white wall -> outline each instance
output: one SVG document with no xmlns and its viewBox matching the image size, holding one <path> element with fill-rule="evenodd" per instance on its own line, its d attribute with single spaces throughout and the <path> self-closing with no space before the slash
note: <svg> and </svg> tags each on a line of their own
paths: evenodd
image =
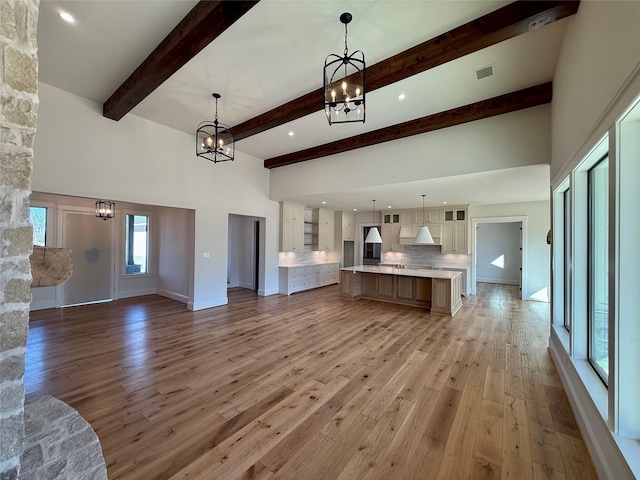
<svg viewBox="0 0 640 480">
<path fill-rule="evenodd" d="M 554 91 L 552 106 L 552 188 L 557 187 L 605 134 L 632 101 L 640 95 L 640 1 L 582 1 L 577 14 L 568 19 L 568 24 L 553 81 Z M 624 439 L 611 433 L 607 420 L 601 414 L 585 375 L 581 373 L 581 362 L 569 356 L 556 330 L 551 328 L 550 350 L 600 478 L 613 478 L 620 480 L 637 478 L 639 471 L 640 446 L 637 441 Z M 636 463 L 636 473 L 632 473 L 627 462 Z M 606 416 L 606 393 L 604 411 Z"/>
<path fill-rule="evenodd" d="M 567 164 L 576 165 L 594 144 L 596 138 L 601 138 L 615 120 L 615 116 L 604 119 L 607 109 L 640 64 L 640 1 L 582 1 L 577 14 L 567 19 L 568 24 L 553 80 L 552 123 L 552 153 L 551 178 L 555 179 Z"/>
<path fill-rule="evenodd" d="M 483 223 L 478 225 L 476 232 L 477 237 L 476 250 L 476 281 L 481 282 L 511 284 L 518 285 L 520 278 L 521 257 L 520 244 L 520 222 L 508 222 L 504 223 Z"/>
<path fill-rule="evenodd" d="M 195 254 L 193 270 L 193 297 L 190 301 L 190 308 L 199 309 L 227 303 L 226 285 L 227 269 L 228 213 L 265 217 L 265 244 L 264 295 L 278 292 L 278 203 L 269 200 L 269 172 L 260 160 L 237 152 L 235 161 L 215 164 L 194 156 L 194 136 L 148 121 L 130 114 L 118 122 L 103 118 L 101 104 L 73 95 L 40 82 L 39 88 L 40 106 L 34 153 L 33 190 L 97 198 L 115 198 L 134 203 L 195 209 Z M 202 257 L 205 252 L 209 252 L 209 258 Z"/>
<path fill-rule="evenodd" d="M 471 221 L 484 218 L 527 216 L 527 231 L 525 239 L 526 249 L 524 258 L 526 278 L 523 279 L 523 297 L 528 300 L 548 301 L 548 297 L 550 290 L 550 246 L 545 242 L 550 223 L 550 202 L 546 201 L 539 202 L 526 202 L 511 204 L 487 205 L 471 205 L 468 210 Z M 471 254 L 475 257 L 476 253 L 472 234 L 471 237 Z"/>
<path fill-rule="evenodd" d="M 194 242 L 195 214 L 194 210 L 162 207 L 158 207 L 152 222 L 152 226 L 158 251 L 157 284 L 156 293 L 187 303 L 191 297 L 194 259 Z"/>
<path fill-rule="evenodd" d="M 361 188 L 435 178 L 537 164 L 549 163 L 550 149 L 550 105 L 536 107 L 373 146 L 271 170 L 271 199 L 283 200 L 300 195 L 309 195 L 355 188 Z"/>
</svg>

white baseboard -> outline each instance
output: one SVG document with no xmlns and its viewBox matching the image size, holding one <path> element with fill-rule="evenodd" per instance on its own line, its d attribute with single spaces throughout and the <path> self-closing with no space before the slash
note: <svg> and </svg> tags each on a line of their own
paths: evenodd
<svg viewBox="0 0 640 480">
<path fill-rule="evenodd" d="M 237 282 L 228 282 L 227 284 L 227 288 L 235 288 L 240 286 L 240 283 L 236 281 Z"/>
<path fill-rule="evenodd" d="M 118 292 L 118 299 L 135 297 L 139 296 L 150 295 L 157 293 L 155 287 L 150 289 L 133 290 L 127 291 L 122 291 Z"/>
<path fill-rule="evenodd" d="M 605 479 L 628 480 L 635 480 L 636 476 L 631 470 L 605 420 L 600 413 L 560 340 L 552 329 L 549 347 L 550 353 L 557 370 L 590 455 L 599 478 Z"/>
<path fill-rule="evenodd" d="M 475 279 L 477 282 L 484 283 L 504 284 L 511 285 L 519 285 L 519 281 L 517 280 L 513 280 L 494 278 L 488 278 L 484 277 L 484 278 L 479 277 Z"/>
<path fill-rule="evenodd" d="M 187 304 L 189 300 L 188 296 L 178 293 L 162 289 L 156 289 L 156 294 Z"/>
<path fill-rule="evenodd" d="M 273 289 L 267 289 L 269 290 L 259 289 L 258 291 L 258 295 L 261 296 L 266 296 L 275 295 L 279 293 L 279 289 L 277 288 Z"/>
<path fill-rule="evenodd" d="M 51 300 L 49 301 L 35 302 L 31 302 L 30 306 L 30 310 L 33 311 L 47 309 L 54 308 L 58 307 L 57 302 L 56 300 Z"/>
<path fill-rule="evenodd" d="M 190 310 L 196 311 L 204 309 L 211 308 L 228 304 L 228 297 L 224 296 L 226 297 L 221 297 L 213 299 L 208 299 L 204 301 L 192 302 L 187 303 Z"/>
<path fill-rule="evenodd" d="M 252 283 L 244 282 L 240 282 L 240 284 L 238 285 L 240 288 L 251 289 L 249 290 L 253 289 L 253 285 Z"/>
</svg>

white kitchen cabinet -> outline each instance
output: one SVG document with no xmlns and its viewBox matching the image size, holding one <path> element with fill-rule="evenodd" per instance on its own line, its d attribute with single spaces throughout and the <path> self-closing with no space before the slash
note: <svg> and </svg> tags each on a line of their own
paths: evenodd
<svg viewBox="0 0 640 480">
<path fill-rule="evenodd" d="M 422 210 L 418 211 L 412 211 L 407 211 L 401 212 L 400 217 L 400 223 L 404 225 L 419 225 L 419 226 L 423 224 L 423 214 Z"/>
<path fill-rule="evenodd" d="M 283 267 L 279 267 L 279 293 L 289 295 L 293 293 L 338 283 L 339 279 L 339 263 L 327 263 L 325 264 L 306 265 Z"/>
<path fill-rule="evenodd" d="M 400 237 L 400 233 L 401 225 L 398 223 L 383 223 L 381 228 L 382 246 L 381 248 L 383 252 L 401 252 Z"/>
<path fill-rule="evenodd" d="M 341 219 L 342 223 L 342 241 L 355 241 L 355 217 L 353 213 L 344 211 L 343 210 Z"/>
<path fill-rule="evenodd" d="M 384 213 L 386 214 L 382 214 L 383 224 L 400 224 L 401 222 L 401 214 L 399 213 Z"/>
<path fill-rule="evenodd" d="M 296 252 L 304 250 L 304 206 L 285 202 L 281 202 L 281 218 L 280 249 L 281 252 Z"/>
<path fill-rule="evenodd" d="M 442 242 L 441 253 L 468 253 L 467 228 L 466 222 L 445 222 L 442 228 Z"/>
<path fill-rule="evenodd" d="M 317 251 L 334 251 L 334 212 L 328 209 L 318 208 L 318 236 Z"/>
<path fill-rule="evenodd" d="M 441 224 L 443 221 L 443 211 L 441 210 L 432 210 L 426 212 L 427 218 L 427 223 L 432 224 Z"/>
<path fill-rule="evenodd" d="M 444 210 L 444 222 L 452 222 L 461 221 L 465 222 L 467 219 L 467 213 L 466 209 L 453 209 L 451 210 Z"/>
</svg>

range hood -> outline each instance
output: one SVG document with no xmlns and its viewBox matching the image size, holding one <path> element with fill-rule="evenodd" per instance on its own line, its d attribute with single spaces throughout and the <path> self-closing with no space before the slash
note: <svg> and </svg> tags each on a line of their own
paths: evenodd
<svg viewBox="0 0 640 480">
<path fill-rule="evenodd" d="M 421 225 L 401 225 L 399 236 L 399 243 L 402 245 L 413 245 L 417 234 L 419 229 L 420 229 Z M 433 235 L 433 230 L 429 229 L 434 239 L 434 245 L 440 245 L 439 239 L 439 235 Z"/>
<path fill-rule="evenodd" d="M 399 239 L 399 243 L 402 245 L 409 245 L 413 244 L 419 228 L 419 225 L 402 225 L 400 230 Z"/>
</svg>

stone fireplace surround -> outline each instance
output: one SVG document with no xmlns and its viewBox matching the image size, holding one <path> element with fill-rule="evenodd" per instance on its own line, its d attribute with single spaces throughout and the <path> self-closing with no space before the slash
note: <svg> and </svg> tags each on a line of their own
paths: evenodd
<svg viewBox="0 0 640 480">
<path fill-rule="evenodd" d="M 0 0 L 0 169 L 0 419 L 0 480 L 53 478 L 74 480 L 107 479 L 106 469 L 98 438 L 87 422 L 71 407 L 53 397 L 45 396 L 25 406 L 24 372 L 29 316 L 31 273 L 29 258 L 32 250 L 32 229 L 29 218 L 34 135 L 36 131 L 39 102 L 38 84 L 37 33 L 39 0 Z"/>
</svg>

